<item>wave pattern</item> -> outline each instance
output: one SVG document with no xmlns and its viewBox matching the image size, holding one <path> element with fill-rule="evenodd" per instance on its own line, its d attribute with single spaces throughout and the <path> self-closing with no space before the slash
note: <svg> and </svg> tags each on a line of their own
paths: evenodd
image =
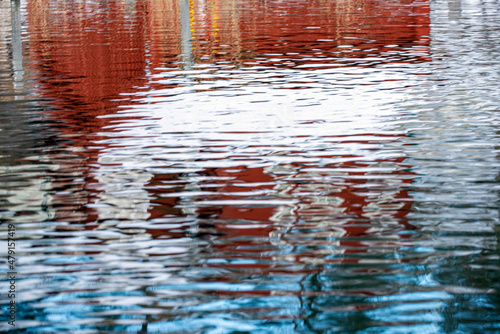
<svg viewBox="0 0 500 334">
<path fill-rule="evenodd" d="M 7 253 L 8 223 L 16 227 L 16 328 L 2 315 L 1 329 L 26 332 L 261 333 L 446 333 L 499 331 L 499 134 L 498 61 L 499 9 L 497 1 L 330 1 L 129 0 L 54 2 L 35 0 L 0 2 L 0 214 L 2 291 L 9 288 Z M 10 303 L 2 293 L 2 309 Z"/>
</svg>

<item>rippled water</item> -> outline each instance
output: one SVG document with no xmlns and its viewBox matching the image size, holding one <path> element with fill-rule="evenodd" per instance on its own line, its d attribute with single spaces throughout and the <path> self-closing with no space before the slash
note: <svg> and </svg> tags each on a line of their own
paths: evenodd
<svg viewBox="0 0 500 334">
<path fill-rule="evenodd" d="M 313 0 L 124 0 L 90 1 L 1 0 L 0 6 L 0 182 L 2 329 L 36 333 L 50 332 L 255 333 L 491 333 L 500 331 L 499 192 L 500 97 L 498 79 L 500 72 L 500 3 L 496 0 Z M 10 226 L 15 226 L 16 326 L 8 325 L 9 270 L 7 238 Z"/>
</svg>

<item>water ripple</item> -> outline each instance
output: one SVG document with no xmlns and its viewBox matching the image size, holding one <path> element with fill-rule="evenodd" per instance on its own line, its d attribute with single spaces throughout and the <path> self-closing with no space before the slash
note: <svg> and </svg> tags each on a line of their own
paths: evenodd
<svg viewBox="0 0 500 334">
<path fill-rule="evenodd" d="M 16 271 L 16 327 L 9 326 L 7 314 L 1 317 L 0 330 L 29 332 L 290 333 L 404 333 L 499 332 L 499 158 L 498 37 L 498 4 L 496 0 L 426 1 L 234 1 L 162 0 L 50 2 L 18 0 L 0 3 L 0 241 L 2 290 L 9 291 L 9 271 Z M 16 266 L 8 269 L 9 224 L 15 225 Z M 3 294 L 0 303 L 5 309 L 13 299 Z"/>
</svg>

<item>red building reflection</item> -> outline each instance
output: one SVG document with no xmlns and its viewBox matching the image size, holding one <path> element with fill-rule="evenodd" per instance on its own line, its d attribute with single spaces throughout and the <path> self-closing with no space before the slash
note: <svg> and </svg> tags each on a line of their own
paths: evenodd
<svg viewBox="0 0 500 334">
<path fill-rule="evenodd" d="M 421 51 L 422 57 L 407 59 L 411 61 L 427 60 L 426 48 L 429 41 L 429 4 L 424 0 L 372 1 L 269 1 L 264 4 L 258 1 L 240 3 L 226 0 L 192 1 L 181 0 L 125 1 L 95 1 L 55 2 L 32 0 L 27 3 L 29 34 L 30 63 L 41 95 L 61 110 L 61 117 L 78 131 L 95 133 L 108 123 L 101 116 L 115 113 L 120 105 L 129 105 L 135 103 L 124 94 L 150 89 L 154 85 L 165 88 L 151 79 L 150 75 L 160 73 L 169 67 L 182 67 L 183 44 L 190 46 L 194 64 L 210 62 L 214 57 L 235 64 L 262 59 L 280 64 L 272 58 L 295 59 L 298 65 L 305 62 L 331 65 L 333 57 L 360 58 L 393 52 L 386 57 L 389 62 L 405 61 L 405 56 L 395 57 L 396 53 L 414 48 Z M 182 17 L 184 11 L 189 11 L 187 20 Z M 190 32 L 183 36 L 183 29 Z M 351 60 L 354 66 L 359 64 Z"/>
<path fill-rule="evenodd" d="M 87 214 L 80 222 L 92 224 L 103 219 L 97 211 L 88 209 L 105 185 L 94 177 L 92 171 L 105 144 L 99 143 L 111 121 L 103 116 L 115 115 L 121 107 L 140 104 L 128 95 L 157 88 L 170 88 L 154 80 L 154 74 L 160 74 L 167 68 L 182 69 L 189 61 L 192 65 L 222 61 L 235 67 L 262 62 L 276 66 L 297 66 L 314 63 L 324 66 L 339 66 L 332 59 L 344 59 L 353 66 L 361 64 L 363 58 L 378 56 L 383 62 L 426 61 L 429 31 L 428 1 L 399 0 L 395 1 L 258 1 L 240 2 L 220 0 L 194 1 L 153 0 L 149 1 L 85 1 L 57 2 L 30 0 L 27 5 L 29 32 L 30 66 L 41 98 L 47 99 L 52 107 L 51 116 L 61 124 L 61 137 L 67 137 L 72 151 L 81 151 L 79 163 L 83 168 L 87 196 L 76 210 L 86 210 Z M 222 253 L 232 253 L 236 248 L 249 246 L 244 237 L 260 237 L 279 236 L 280 242 L 294 243 L 292 236 L 280 230 L 280 221 L 294 225 L 304 220 L 311 230 L 328 219 L 342 221 L 338 228 L 331 228 L 331 239 L 337 234 L 340 241 L 339 248 L 355 251 L 367 248 L 360 241 L 344 240 L 350 237 L 357 239 L 377 232 L 368 223 L 378 217 L 395 220 L 403 229 L 407 223 L 405 219 L 411 205 L 411 198 L 405 190 L 385 193 L 387 198 L 377 199 L 364 194 L 363 185 L 370 176 L 364 172 L 357 172 L 368 162 L 355 161 L 325 167 L 325 171 L 314 172 L 327 177 L 333 168 L 348 170 L 341 184 L 334 185 L 318 197 L 304 195 L 308 185 L 311 192 L 319 192 L 310 172 L 303 172 L 300 165 L 289 164 L 293 177 L 279 182 L 279 176 L 270 168 L 248 168 L 244 166 L 207 169 L 202 174 L 231 181 L 208 189 L 218 194 L 209 199 L 215 201 L 235 201 L 257 197 L 264 204 L 266 195 L 237 196 L 238 192 L 277 192 L 286 200 L 298 199 L 298 203 L 291 205 L 203 205 L 199 199 L 190 204 L 195 208 L 188 213 L 179 196 L 164 196 L 167 191 L 157 186 L 168 180 L 183 180 L 180 174 L 153 174 L 145 185 L 151 204 L 147 211 L 147 220 L 175 216 L 194 217 L 210 225 L 223 238 L 239 243 L 225 243 L 216 250 Z M 402 169 L 394 172 L 404 183 L 412 183 L 411 173 Z M 157 238 L 171 232 L 174 237 L 181 233 L 150 229 L 146 232 Z M 404 157 L 380 162 L 401 166 Z M 184 190 L 181 181 L 178 187 L 168 188 L 175 192 Z M 253 182 L 254 186 L 239 187 Z M 253 252 L 247 247 L 246 255 Z"/>
<path fill-rule="evenodd" d="M 210 0 L 208 1 L 190 1 L 190 10 L 192 14 L 190 24 L 194 61 L 199 62 L 221 60 L 239 64 L 271 63 L 275 66 L 294 66 L 306 64 L 313 64 L 327 66 L 337 66 L 332 58 L 373 57 L 386 53 L 388 58 L 395 53 L 410 49 L 420 50 L 418 60 L 411 57 L 410 61 L 422 61 L 429 60 L 427 50 L 429 39 L 429 4 L 427 0 L 369 1 L 362 0 L 340 1 L 268 1 L 264 3 L 257 1 L 246 2 L 245 7 L 234 1 Z M 404 57 L 392 57 L 391 62 L 405 61 Z"/>
</svg>

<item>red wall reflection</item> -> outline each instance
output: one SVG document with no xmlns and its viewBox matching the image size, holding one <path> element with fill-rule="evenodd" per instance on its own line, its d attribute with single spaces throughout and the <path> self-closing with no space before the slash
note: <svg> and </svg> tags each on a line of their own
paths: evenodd
<svg viewBox="0 0 500 334">
<path fill-rule="evenodd" d="M 179 1 L 169 0 L 137 1 L 55 2 L 32 0 L 27 3 L 29 31 L 30 64 L 34 68 L 41 95 L 63 110 L 63 117 L 79 130 L 78 126 L 97 132 L 106 122 L 95 117 L 116 112 L 118 106 L 133 103 L 125 94 L 150 89 L 152 74 L 161 73 L 165 67 L 182 67 L 181 43 L 189 43 L 195 62 L 210 62 L 211 56 L 237 64 L 247 60 L 284 58 L 316 63 L 332 63 L 332 57 L 360 57 L 380 54 L 387 51 L 398 52 L 419 46 L 428 47 L 429 23 L 429 3 L 423 0 L 375 1 L 268 1 L 264 3 L 257 1 L 238 2 L 221 0 L 188 1 L 189 22 L 182 22 Z M 182 24 L 188 25 L 189 37 L 181 36 Z M 402 61 L 404 57 L 387 56 L 387 61 Z M 425 57 L 410 60 L 423 61 Z M 352 47 L 338 49 L 348 44 Z"/>
<path fill-rule="evenodd" d="M 409 0 L 387 1 L 372 0 L 336 1 L 321 0 L 317 1 L 248 1 L 243 7 L 238 2 L 218 0 L 208 1 L 190 1 L 190 10 L 193 14 L 190 24 L 192 33 L 194 58 L 196 62 L 218 59 L 232 62 L 236 64 L 261 62 L 272 63 L 276 66 L 287 66 L 286 60 L 293 60 L 294 65 L 313 63 L 333 66 L 331 58 L 339 58 L 377 56 L 385 52 L 398 52 L 421 46 L 419 61 L 429 60 L 427 52 L 430 31 L 429 4 L 427 0 Z M 405 60 L 396 56 L 389 61 L 395 62 Z"/>
<path fill-rule="evenodd" d="M 287 67 L 283 59 L 291 60 L 297 65 L 313 62 L 330 66 L 333 57 L 365 57 L 393 52 L 383 61 L 426 61 L 429 30 L 429 2 L 408 0 L 391 1 L 240 1 L 209 0 L 188 2 L 189 21 L 182 21 L 180 2 L 168 0 L 136 1 L 57 2 L 30 0 L 27 5 L 29 32 L 29 62 L 41 97 L 50 101 L 52 117 L 62 124 L 61 134 L 71 136 L 71 145 L 82 149 L 82 162 L 86 167 L 96 163 L 100 150 L 92 148 L 110 121 L 102 116 L 115 114 L 122 105 L 139 104 L 124 94 L 157 88 L 167 88 L 150 77 L 161 72 L 166 68 L 183 68 L 182 45 L 189 45 L 194 64 L 221 61 L 237 66 L 261 61 Z M 343 237 L 360 237 L 372 233 L 371 227 L 364 225 L 369 220 L 368 207 L 374 202 L 359 191 L 363 178 L 356 168 L 360 161 L 327 167 L 352 170 L 335 192 L 328 195 L 339 201 L 337 217 L 328 205 L 319 205 L 304 196 L 289 218 L 294 222 L 311 220 L 314 228 L 314 215 L 325 217 L 329 216 L 347 220 L 341 227 Z M 237 236 L 260 236 L 265 238 L 276 231 L 277 206 L 247 206 L 222 205 L 195 209 L 199 220 L 212 221 L 221 238 L 233 239 Z M 238 200 L 237 191 L 272 191 L 277 178 L 264 168 L 242 167 L 211 169 L 203 172 L 216 177 L 232 177 L 235 182 L 265 184 L 244 188 L 228 184 L 217 187 L 217 200 Z M 166 175 L 156 174 L 145 187 L 151 196 L 150 219 L 172 216 L 187 216 L 180 206 L 180 197 L 161 197 L 166 191 L 156 186 L 166 179 L 181 179 L 182 175 Z M 391 195 L 395 208 L 377 211 L 405 225 L 405 217 L 412 203 L 407 191 L 401 190 Z M 85 175 L 89 196 L 81 208 L 95 200 L 97 180 L 91 175 Z M 234 220 L 261 222 L 257 228 L 246 227 L 234 228 L 225 222 Z M 245 241 L 238 241 L 238 245 L 227 243 L 217 251 L 229 253 L 237 246 L 245 245 Z M 92 223 L 99 219 L 99 214 L 90 210 L 82 223 Z M 367 248 L 355 241 L 342 241 L 347 248 Z M 166 230 L 147 230 L 154 238 L 170 232 Z M 414 58 L 404 53 L 416 47 L 423 52 Z M 386 163 L 401 164 L 403 159 L 392 159 Z M 293 183 L 287 196 L 294 197 Z M 183 29 L 190 34 L 188 40 L 182 34 Z M 412 183 L 411 177 L 405 177 L 403 182 Z M 296 177 L 308 177 L 297 172 Z"/>
</svg>

